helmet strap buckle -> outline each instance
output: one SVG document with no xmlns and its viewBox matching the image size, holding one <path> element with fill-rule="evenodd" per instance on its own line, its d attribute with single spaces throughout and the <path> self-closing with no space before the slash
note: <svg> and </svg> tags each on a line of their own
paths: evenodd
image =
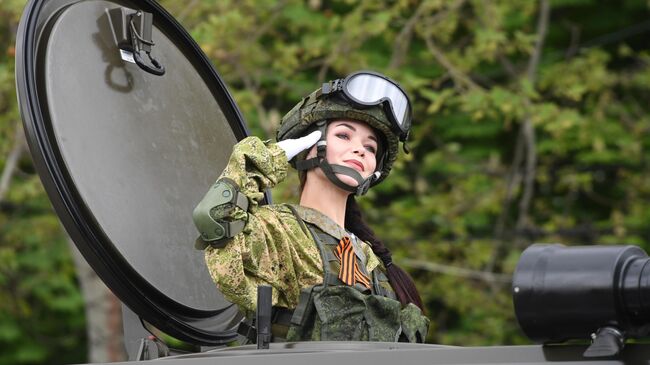
<svg viewBox="0 0 650 365">
<path fill-rule="evenodd" d="M 326 153 L 327 141 L 323 140 L 322 140 L 317 143 L 317 156 L 322 159 L 323 159 L 326 157 Z"/>
</svg>

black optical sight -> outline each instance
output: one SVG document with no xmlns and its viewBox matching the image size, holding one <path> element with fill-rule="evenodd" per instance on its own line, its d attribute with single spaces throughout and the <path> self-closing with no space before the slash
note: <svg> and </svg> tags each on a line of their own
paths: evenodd
<svg viewBox="0 0 650 365">
<path fill-rule="evenodd" d="M 622 349 L 626 338 L 637 338 L 647 336 L 650 332 L 650 259 L 644 250 L 635 246 L 592 246 L 568 247 L 557 244 L 550 245 L 534 244 L 524 251 L 516 268 L 513 279 L 513 297 L 515 312 L 521 328 L 531 340 L 543 343 L 560 342 L 570 339 L 592 339 L 593 343 L 583 355 L 588 357 L 613 356 Z"/>
</svg>

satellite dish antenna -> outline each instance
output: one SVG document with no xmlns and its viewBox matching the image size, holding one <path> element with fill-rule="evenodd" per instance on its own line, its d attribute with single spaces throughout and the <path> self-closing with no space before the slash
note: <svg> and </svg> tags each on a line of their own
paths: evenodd
<svg viewBox="0 0 650 365">
<path fill-rule="evenodd" d="M 19 103 L 30 150 L 40 177 L 60 219 L 84 257 L 110 289 L 139 317 L 176 338 L 196 344 L 213 345 L 227 342 L 237 337 L 234 328 L 240 317 L 237 308 L 223 298 L 211 280 L 203 261 L 203 252 L 193 249 L 197 233 L 192 222 L 191 211 L 223 169 L 235 143 L 247 135 L 243 119 L 224 83 L 205 55 L 182 27 L 162 7 L 152 0 L 88 1 L 70 0 L 32 1 L 27 6 L 20 24 L 17 39 L 16 72 Z"/>
</svg>

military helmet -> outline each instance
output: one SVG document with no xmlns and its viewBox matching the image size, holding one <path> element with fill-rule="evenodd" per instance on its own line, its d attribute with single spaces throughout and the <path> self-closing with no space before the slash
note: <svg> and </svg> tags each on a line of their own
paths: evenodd
<svg viewBox="0 0 650 365">
<path fill-rule="evenodd" d="M 366 123 L 380 133 L 380 137 L 384 143 L 378 156 L 376 175 L 368 182 L 369 186 L 375 185 L 381 181 L 389 174 L 398 153 L 399 141 L 405 142 L 408 137 L 411 120 L 411 110 L 410 103 L 406 94 L 395 82 L 380 74 L 369 71 L 358 71 L 342 79 L 333 80 L 323 84 L 323 86 L 304 98 L 282 118 L 277 134 L 277 141 L 301 137 L 318 128 L 327 122 L 335 120 L 354 120 Z M 294 164 L 305 158 L 306 152 L 296 157 Z M 321 139 L 325 140 L 326 136 L 324 132 Z"/>
</svg>

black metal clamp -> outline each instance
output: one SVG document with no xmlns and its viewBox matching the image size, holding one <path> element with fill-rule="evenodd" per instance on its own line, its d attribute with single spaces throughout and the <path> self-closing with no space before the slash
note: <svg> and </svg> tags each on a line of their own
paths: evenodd
<svg viewBox="0 0 650 365">
<path fill-rule="evenodd" d="M 151 49 L 155 44 L 151 39 L 152 31 L 153 17 L 151 13 L 139 11 L 129 17 L 129 30 L 133 52 L 134 59 L 137 65 L 142 69 L 152 74 L 160 76 L 164 75 L 165 69 L 151 54 Z M 142 50 L 146 53 L 151 65 L 144 62 L 141 54 Z"/>
<path fill-rule="evenodd" d="M 614 356 L 620 353 L 625 345 L 626 338 L 624 333 L 614 326 L 606 326 L 601 328 L 595 333 L 592 334 L 592 343 L 583 354 L 584 357 L 589 358 L 594 358 Z"/>
<path fill-rule="evenodd" d="M 152 40 L 153 18 L 152 13 L 121 7 L 109 10 L 109 15 L 117 44 L 120 50 L 132 53 L 134 62 L 143 70 L 154 75 L 161 76 L 165 74 L 165 67 L 151 55 L 152 47 L 156 45 Z M 145 62 L 142 52 L 146 53 L 149 62 Z"/>
</svg>

